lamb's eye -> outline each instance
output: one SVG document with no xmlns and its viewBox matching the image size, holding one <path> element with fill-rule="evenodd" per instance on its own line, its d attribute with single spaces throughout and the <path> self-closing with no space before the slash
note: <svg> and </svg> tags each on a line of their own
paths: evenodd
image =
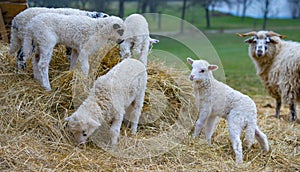
<svg viewBox="0 0 300 172">
<path fill-rule="evenodd" d="M 202 69 L 198 72 L 200 73 L 204 73 L 205 71 L 206 70 Z"/>
<path fill-rule="evenodd" d="M 85 131 L 83 129 L 82 134 L 85 138 L 87 135 Z"/>
</svg>

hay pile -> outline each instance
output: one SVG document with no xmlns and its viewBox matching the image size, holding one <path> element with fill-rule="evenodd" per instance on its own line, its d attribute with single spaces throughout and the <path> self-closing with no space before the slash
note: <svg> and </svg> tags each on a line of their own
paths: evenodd
<svg viewBox="0 0 300 172">
<path fill-rule="evenodd" d="M 157 61 L 149 63 L 148 70 L 149 78 L 141 122 L 136 136 L 132 136 L 129 130 L 123 125 L 120 142 L 118 148 L 106 148 L 97 141 L 101 135 L 101 131 L 95 134 L 84 147 L 74 147 L 70 133 L 65 128 L 64 118 L 70 115 L 77 108 L 73 97 L 74 91 L 74 85 L 77 81 L 73 70 L 68 72 L 68 64 L 64 47 L 60 46 L 55 49 L 54 56 L 51 62 L 49 73 L 52 88 L 52 92 L 45 92 L 38 82 L 33 79 L 32 68 L 29 62 L 26 71 L 20 73 L 16 69 L 15 59 L 7 56 L 8 45 L 1 43 L 0 52 L 0 171 L 38 171 L 53 170 L 64 171 L 68 170 L 73 171 L 87 170 L 92 171 L 147 171 L 151 170 L 176 171 L 208 171 L 230 171 L 277 171 L 281 170 L 290 171 L 300 170 L 300 129 L 299 124 L 288 124 L 287 109 L 284 110 L 285 119 L 276 119 L 272 117 L 274 112 L 272 99 L 260 96 L 255 97 L 259 112 L 259 125 L 268 137 L 270 142 L 271 152 L 262 154 L 257 141 L 251 150 L 245 150 L 244 154 L 246 163 L 239 167 L 235 166 L 234 155 L 229 139 L 225 120 L 221 121 L 213 137 L 213 145 L 208 147 L 202 134 L 200 139 L 192 140 L 190 132 L 197 115 L 193 109 L 190 99 L 192 90 L 190 82 L 186 80 L 186 73 L 169 68 Z M 119 61 L 118 48 L 113 48 L 102 60 L 95 73 L 95 77 L 104 74 Z M 78 104 L 82 99 L 76 99 Z"/>
</svg>

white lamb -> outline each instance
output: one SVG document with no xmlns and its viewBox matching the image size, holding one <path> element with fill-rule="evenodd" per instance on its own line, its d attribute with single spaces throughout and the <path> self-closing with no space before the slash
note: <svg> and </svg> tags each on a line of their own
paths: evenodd
<svg viewBox="0 0 300 172">
<path fill-rule="evenodd" d="M 25 32 L 25 28 L 28 22 L 34 17 L 40 14 L 45 13 L 56 13 L 68 15 L 79 15 L 88 16 L 92 18 L 101 18 L 108 17 L 108 15 L 104 13 L 100 12 L 93 12 L 76 9 L 68 8 L 51 8 L 37 7 L 33 7 L 25 10 L 16 15 L 12 21 L 10 40 L 9 53 L 10 56 L 13 56 L 16 52 L 17 54 L 17 66 L 20 70 L 21 69 L 25 68 L 25 64 L 23 58 L 22 46 Z"/>
<path fill-rule="evenodd" d="M 112 16 L 104 18 L 98 18 L 96 19 L 85 16 L 66 15 L 51 13 L 44 13 L 35 17 L 28 23 L 23 45 L 24 57 L 25 62 L 31 56 L 33 45 L 39 58 L 33 57 L 32 63 L 33 62 L 34 77 L 41 82 L 42 86 L 47 90 L 51 90 L 48 73 L 49 64 L 52 56 L 52 51 L 56 44 L 61 43 L 73 49 L 71 64 L 76 64 L 77 57 L 84 75 L 87 76 L 89 71 L 89 66 L 88 57 L 102 47 L 110 42 L 119 42 L 123 40 L 123 35 L 125 28 L 123 20 L 118 17 Z"/>
<path fill-rule="evenodd" d="M 126 26 L 126 30 L 124 34 L 125 41 L 120 44 L 120 52 L 121 56 L 123 59 L 128 58 L 134 58 L 138 59 L 142 62 L 147 66 L 147 58 L 149 51 L 150 46 L 155 43 L 159 43 L 159 40 L 150 38 L 149 34 L 148 23 L 144 17 L 142 15 L 138 14 L 132 14 L 126 18 L 124 22 Z"/>
<path fill-rule="evenodd" d="M 194 60 L 190 58 L 187 58 L 188 63 L 192 65 L 192 71 L 190 75 L 190 79 L 193 83 L 195 98 L 195 103 L 199 111 L 199 116 L 195 126 L 193 137 L 198 136 L 204 126 L 206 139 L 210 145 L 211 143 L 211 138 L 213 134 L 219 118 L 220 117 L 227 119 L 229 132 L 232 146 L 236 156 L 236 163 L 243 163 L 242 143 L 240 138 L 243 128 L 246 128 L 245 136 L 248 148 L 250 148 L 254 141 L 254 137 L 257 139 L 264 151 L 269 151 L 268 141 L 266 135 L 261 131 L 257 125 L 257 112 L 255 104 L 251 98 L 235 90 L 223 83 L 218 81 L 213 77 L 212 72 L 219 67 L 215 65 L 210 65 L 206 60 Z"/>
<path fill-rule="evenodd" d="M 275 32 L 269 31 L 260 31 L 258 32 L 250 32 L 238 35 L 242 37 L 249 36 L 252 37 L 244 41 L 249 44 L 249 55 L 256 66 L 257 74 L 260 78 L 265 88 L 272 97 L 276 99 L 275 116 L 278 118 L 280 114 L 280 110 L 282 102 L 289 105 L 290 113 L 290 121 L 295 121 L 297 117 L 296 109 L 297 101 L 300 102 L 300 42 L 286 41 L 279 39 L 285 37 Z"/>
<path fill-rule="evenodd" d="M 100 77 L 95 81 L 94 86 L 91 90 L 87 98 L 77 110 L 69 117 L 64 119 L 68 122 L 69 129 L 73 134 L 77 144 L 82 144 L 86 142 L 86 140 L 99 126 L 112 123 L 110 130 L 111 134 L 111 141 L 112 145 L 116 144 L 118 139 L 122 122 L 125 116 L 131 123 L 131 129 L 133 134 L 137 133 L 137 128 L 143 104 L 147 81 L 147 74 L 145 66 L 140 61 L 133 59 L 125 59 L 114 67 L 105 75 Z"/>
</svg>

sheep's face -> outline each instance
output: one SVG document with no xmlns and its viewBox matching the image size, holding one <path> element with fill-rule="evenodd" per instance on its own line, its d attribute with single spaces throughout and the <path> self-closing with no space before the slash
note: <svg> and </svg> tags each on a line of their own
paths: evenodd
<svg viewBox="0 0 300 172">
<path fill-rule="evenodd" d="M 208 61 L 202 60 L 194 60 L 190 58 L 187 58 L 187 62 L 192 66 L 192 70 L 190 75 L 189 78 L 192 81 L 204 81 L 210 79 L 212 76 L 212 71 L 213 71 L 219 68 L 218 67 L 217 65 L 212 65 L 207 62 Z"/>
<path fill-rule="evenodd" d="M 68 129 L 70 130 L 74 137 L 77 146 L 85 143 L 87 139 L 100 125 L 99 123 L 92 119 L 83 120 L 77 119 L 76 115 L 73 115 L 64 119 L 67 121 L 68 121 Z"/>
<path fill-rule="evenodd" d="M 245 40 L 245 44 L 246 43 L 250 44 L 251 52 L 252 56 L 257 58 L 261 58 L 267 56 L 268 56 L 269 53 L 273 53 L 271 52 L 274 47 L 276 47 L 276 44 L 278 44 L 280 40 L 280 38 L 284 38 L 286 36 L 283 36 L 274 32 L 270 31 L 261 31 L 257 32 L 250 32 L 243 34 L 237 34 L 242 37 L 249 36 L 253 36 L 250 38 Z"/>
</svg>

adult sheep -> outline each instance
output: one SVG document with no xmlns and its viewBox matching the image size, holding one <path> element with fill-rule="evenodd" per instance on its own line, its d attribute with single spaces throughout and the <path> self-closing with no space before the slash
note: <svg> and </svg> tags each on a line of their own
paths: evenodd
<svg viewBox="0 0 300 172">
<path fill-rule="evenodd" d="M 61 43 L 73 49 L 72 58 L 73 64 L 78 60 L 80 63 L 84 75 L 87 76 L 89 71 L 89 66 L 88 57 L 102 47 L 102 48 L 110 42 L 118 43 L 123 40 L 123 35 L 125 28 L 124 22 L 121 18 L 113 16 L 102 18 L 96 18 L 96 19 L 85 16 L 69 15 L 65 15 L 53 13 L 43 13 L 33 18 L 27 25 L 23 43 L 24 61 L 31 57 L 33 47 L 34 46 L 39 58 L 33 57 L 32 63 L 33 62 L 34 77 L 41 82 L 42 86 L 47 90 L 51 90 L 48 73 L 49 64 L 51 59 L 53 50 L 56 44 Z"/>
<path fill-rule="evenodd" d="M 137 128 L 143 104 L 147 81 L 147 74 L 145 66 L 140 61 L 133 59 L 125 59 L 114 67 L 106 74 L 98 78 L 94 83 L 94 85 L 87 98 L 77 110 L 69 117 L 65 118 L 68 123 L 69 130 L 73 133 L 77 145 L 85 143 L 87 138 L 100 126 L 103 126 L 112 122 L 110 129 L 111 135 L 111 143 L 112 145 L 116 144 L 118 139 L 122 122 L 125 117 L 131 122 L 131 129 L 133 134 L 137 133 Z"/>
<path fill-rule="evenodd" d="M 149 33 L 148 23 L 144 17 L 142 15 L 138 14 L 132 14 L 126 18 L 124 22 L 126 26 L 126 30 L 124 34 L 125 41 L 120 44 L 120 52 L 121 56 L 123 59 L 128 58 L 134 58 L 138 59 L 142 62 L 147 66 L 147 57 L 149 52 L 149 48 L 155 43 L 159 43 L 159 40 L 150 38 Z"/>
<path fill-rule="evenodd" d="M 20 13 L 13 18 L 12 22 L 10 40 L 9 51 L 9 55 L 12 56 L 16 53 L 17 53 L 17 66 L 20 70 L 21 69 L 25 68 L 25 64 L 23 62 L 23 58 L 22 45 L 25 32 L 25 28 L 28 22 L 34 17 L 40 14 L 45 13 L 56 13 L 68 15 L 78 15 L 87 16 L 93 18 L 101 18 L 108 17 L 108 15 L 104 13 L 100 12 L 93 12 L 76 9 L 70 8 L 53 8 L 37 7 L 33 7 L 25 10 Z"/>
<path fill-rule="evenodd" d="M 254 63 L 256 67 L 257 74 L 260 78 L 265 88 L 272 97 L 276 99 L 275 116 L 278 118 L 280 114 L 280 110 L 282 102 L 289 105 L 290 113 L 290 121 L 295 121 L 297 118 L 296 107 L 297 101 L 300 102 L 300 43 L 298 42 L 288 41 L 282 40 L 283 36 L 279 34 L 272 31 L 262 31 L 256 32 L 255 31 L 237 35 L 243 37 L 252 36 L 244 42 L 249 44 L 249 55 Z"/>
<path fill-rule="evenodd" d="M 245 138 L 248 148 L 250 148 L 254 141 L 255 137 L 264 151 L 269 151 L 269 147 L 267 137 L 259 128 L 257 124 L 257 111 L 255 103 L 250 97 L 235 90 L 223 83 L 218 81 L 213 77 L 212 72 L 218 68 L 218 66 L 209 64 L 206 60 L 194 60 L 190 58 L 187 58 L 188 63 L 192 65 L 192 71 L 190 75 L 190 79 L 193 83 L 195 98 L 195 104 L 199 111 L 199 116 L 196 123 L 193 137 L 198 136 L 202 129 L 205 128 L 205 136 L 209 144 L 211 143 L 211 139 L 219 119 L 221 117 L 227 120 L 229 133 L 233 149 L 236 156 L 236 163 L 243 163 L 242 143 L 240 138 L 243 129 L 245 128 Z"/>
</svg>

